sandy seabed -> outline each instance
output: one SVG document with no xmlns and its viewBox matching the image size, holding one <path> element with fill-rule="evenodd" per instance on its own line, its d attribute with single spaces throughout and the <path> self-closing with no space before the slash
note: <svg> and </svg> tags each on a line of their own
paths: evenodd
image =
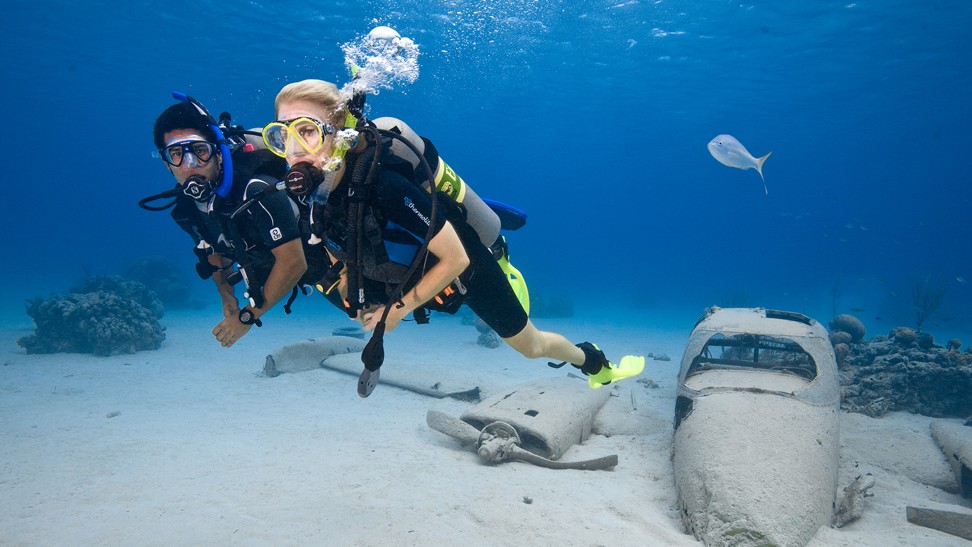
<svg viewBox="0 0 972 547">
<path fill-rule="evenodd" d="M 271 313 L 262 329 L 254 329 L 234 347 L 223 350 L 210 334 L 217 311 L 167 313 L 167 339 L 160 350 L 112 357 L 72 354 L 28 355 L 14 342 L 32 330 L 29 318 L 3 322 L 0 345 L 0 545 L 464 545 L 698 545 L 679 519 L 671 460 L 672 424 L 679 361 L 691 328 L 656 328 L 662 321 L 648 313 L 598 322 L 580 318 L 537 320 L 539 328 L 561 332 L 574 341 L 593 340 L 614 359 L 624 354 L 668 354 L 670 361 L 649 360 L 644 376 L 656 384 L 627 380 L 612 387 L 612 396 L 598 417 L 598 433 L 560 458 L 566 462 L 617 454 L 620 462 L 613 471 L 549 470 L 518 462 L 487 466 L 466 446 L 427 427 L 425 416 L 430 408 L 458 417 L 471 404 L 449 398 L 437 399 L 381 385 L 368 400 L 357 397 L 354 377 L 320 369 L 268 378 L 262 372 L 267 355 L 283 346 L 352 325 L 338 313 Z M 962 539 L 906 522 L 906 505 L 972 512 L 971 501 L 942 489 L 955 479 L 929 433 L 930 418 L 900 413 L 877 419 L 842 413 L 840 488 L 868 471 L 877 479 L 861 519 L 841 529 L 822 528 L 810 545 L 968 545 Z M 506 346 L 490 349 L 476 345 L 477 331 L 454 317 L 434 316 L 431 326 L 404 325 L 386 336 L 385 373 L 448 392 L 480 387 L 485 397 L 531 380 L 568 373 L 522 357 Z"/>
</svg>

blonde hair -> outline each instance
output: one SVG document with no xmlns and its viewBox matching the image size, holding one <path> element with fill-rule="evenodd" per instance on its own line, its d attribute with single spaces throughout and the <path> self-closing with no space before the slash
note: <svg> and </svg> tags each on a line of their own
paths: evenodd
<svg viewBox="0 0 972 547">
<path fill-rule="evenodd" d="M 339 127 L 343 127 L 347 111 L 347 98 L 343 96 L 335 84 L 326 81 L 314 79 L 309 79 L 291 83 L 283 87 L 277 95 L 275 101 L 275 112 L 279 112 L 281 104 L 299 101 L 306 101 L 320 105 L 330 116 L 329 122 Z"/>
</svg>

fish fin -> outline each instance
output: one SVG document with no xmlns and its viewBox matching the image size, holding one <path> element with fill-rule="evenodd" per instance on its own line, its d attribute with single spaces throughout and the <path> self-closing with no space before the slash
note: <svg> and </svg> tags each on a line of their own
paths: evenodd
<svg viewBox="0 0 972 547">
<path fill-rule="evenodd" d="M 767 196 L 768 194 L 768 188 L 766 185 L 765 178 L 762 172 L 762 167 L 767 158 L 773 153 L 771 151 L 765 155 L 761 157 L 756 159 L 756 167 L 757 171 L 760 175 L 764 183 L 764 191 Z"/>
</svg>

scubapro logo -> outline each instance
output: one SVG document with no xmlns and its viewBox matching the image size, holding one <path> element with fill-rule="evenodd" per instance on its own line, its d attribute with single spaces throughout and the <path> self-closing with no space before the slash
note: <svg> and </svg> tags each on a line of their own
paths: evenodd
<svg viewBox="0 0 972 547">
<path fill-rule="evenodd" d="M 282 239 L 283 235 L 281 231 L 278 227 L 275 227 L 270 230 L 270 235 L 273 241 L 277 241 L 281 239 Z"/>
<path fill-rule="evenodd" d="M 405 205 L 417 215 L 424 223 L 424 224 L 429 225 L 430 221 L 428 217 L 424 215 L 418 210 L 413 201 L 409 198 L 405 196 L 404 201 Z"/>
</svg>

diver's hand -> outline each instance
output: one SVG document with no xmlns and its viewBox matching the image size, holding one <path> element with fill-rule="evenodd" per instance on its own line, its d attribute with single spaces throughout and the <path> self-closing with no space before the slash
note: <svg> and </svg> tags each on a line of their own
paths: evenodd
<svg viewBox="0 0 972 547">
<path fill-rule="evenodd" d="M 237 311 L 237 315 L 225 318 L 213 329 L 212 333 L 221 344 L 222 346 L 227 348 L 231 346 L 250 330 L 253 325 L 246 325 L 240 322 Z"/>
<path fill-rule="evenodd" d="M 383 314 L 384 306 L 378 306 L 373 308 L 362 310 L 360 310 L 357 317 L 357 321 L 361 324 L 364 331 L 368 332 L 372 332 Z M 387 328 L 387 323 L 386 326 L 386 330 L 391 330 Z"/>
<path fill-rule="evenodd" d="M 373 332 L 384 313 L 385 306 L 380 306 L 366 311 L 360 314 L 363 330 Z M 400 323 L 404 316 L 404 307 L 396 306 L 393 305 L 389 312 L 385 322 L 385 332 L 393 331 Z"/>
<path fill-rule="evenodd" d="M 376 308 L 371 304 L 369 304 L 363 308 L 358 310 L 356 316 L 353 320 L 361 324 L 363 328 L 370 320 Z"/>
</svg>

